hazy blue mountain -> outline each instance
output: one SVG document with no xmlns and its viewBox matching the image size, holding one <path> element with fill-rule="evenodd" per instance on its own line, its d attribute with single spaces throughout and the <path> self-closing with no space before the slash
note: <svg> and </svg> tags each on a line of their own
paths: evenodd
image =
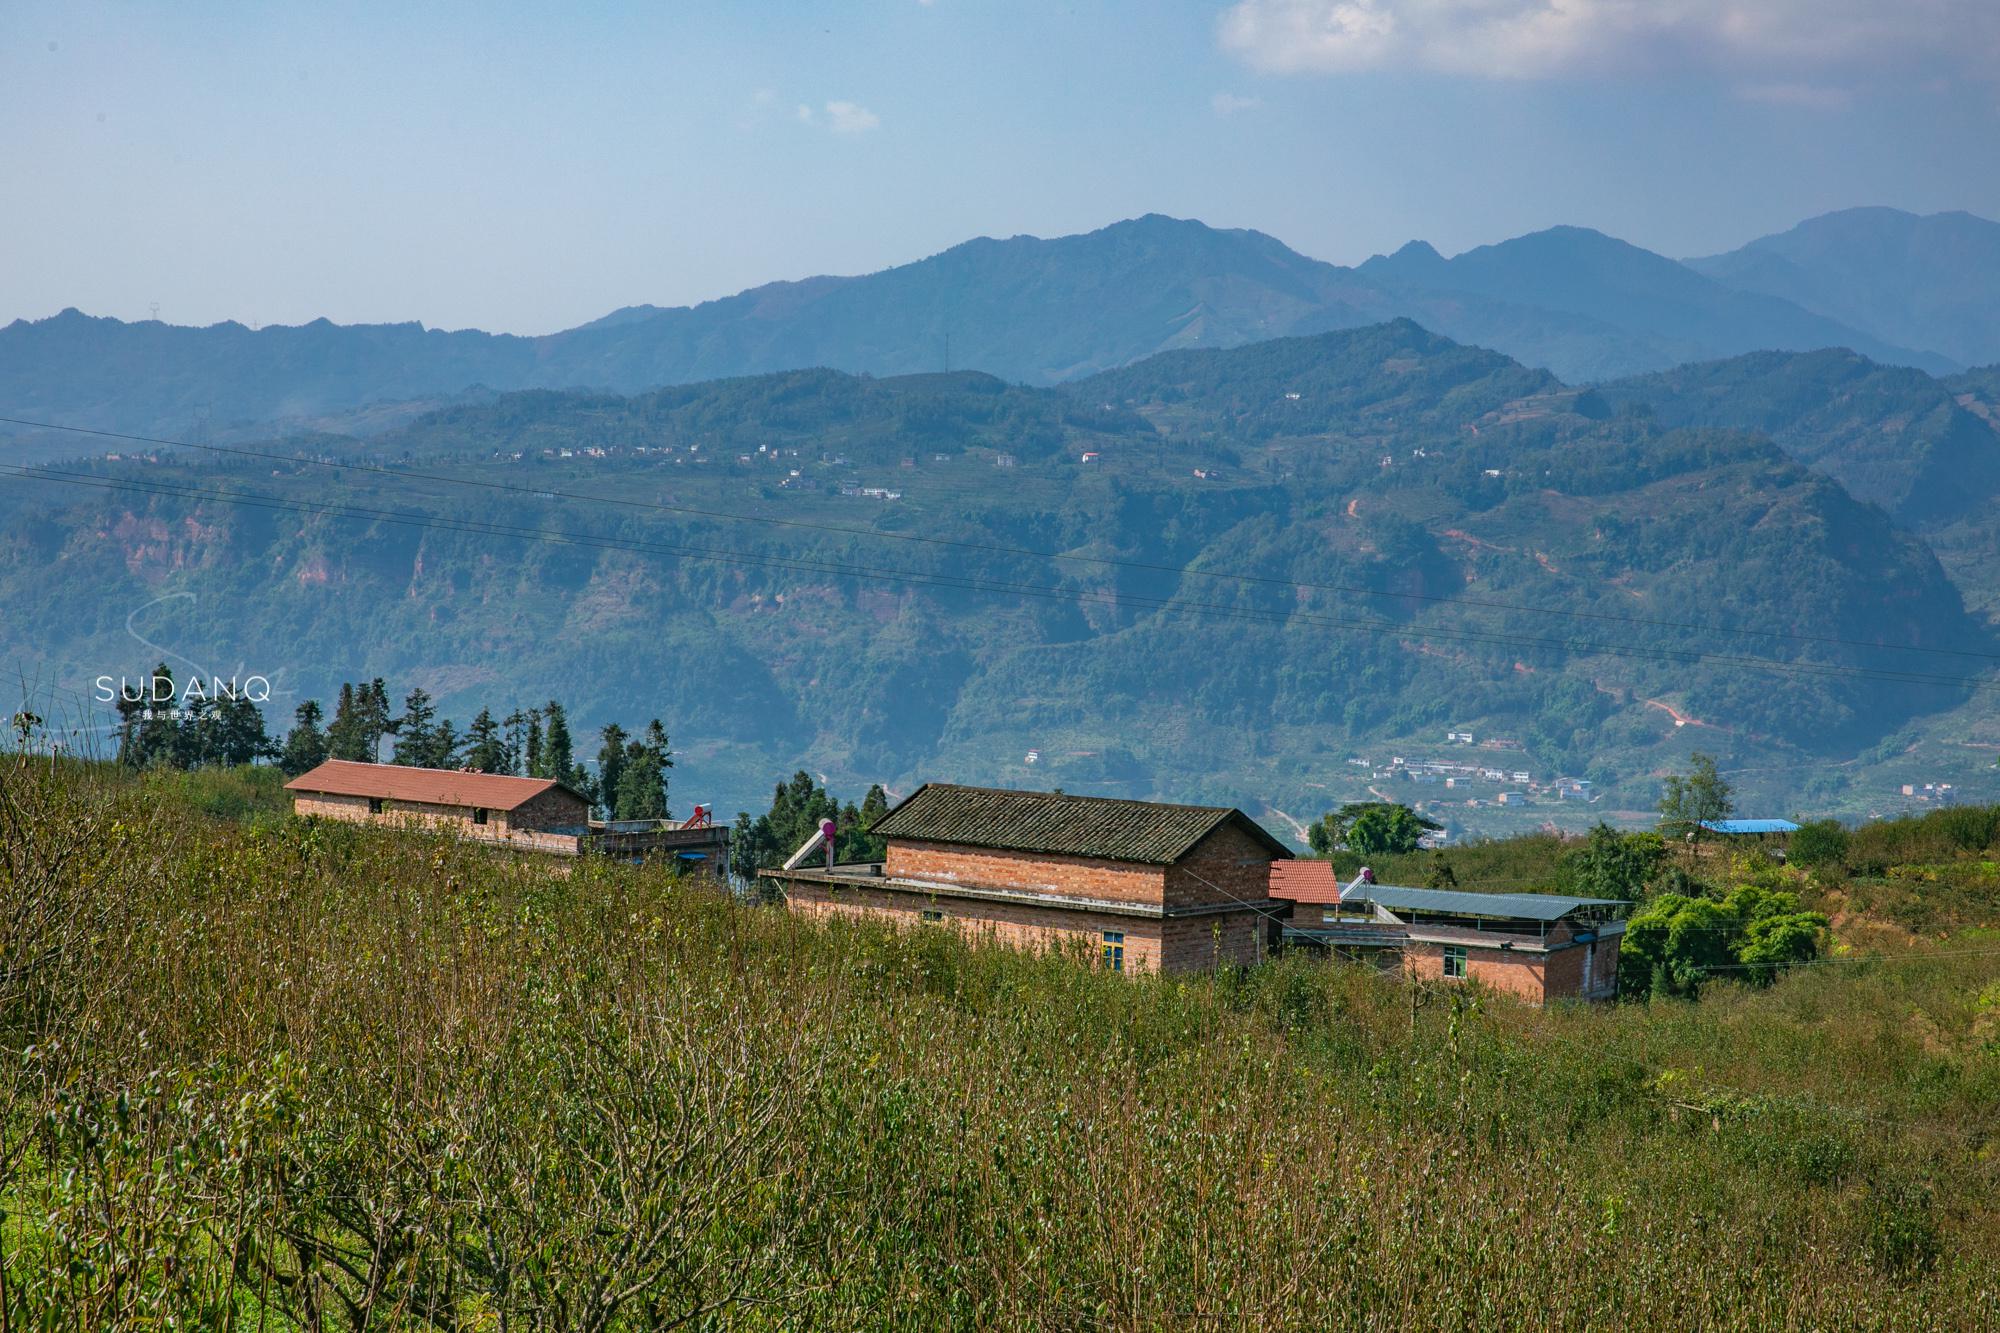
<svg viewBox="0 0 2000 1333">
<path fill-rule="evenodd" d="M 1351 270 L 1308 258 L 1263 234 L 1150 215 L 1074 237 L 979 239 L 877 274 L 776 283 L 689 308 L 628 307 L 574 329 L 535 338 L 423 329 L 420 325 L 184 328 L 86 317 L 76 312 L 0 328 L 0 415 L 173 436 L 236 433 L 244 423 L 290 422 L 293 428 L 389 428 L 410 412 L 355 409 L 528 388 L 589 388 L 627 394 L 667 385 L 814 366 L 886 376 L 970 366 L 1014 382 L 1061 383 L 1177 348 L 1220 348 L 1407 317 L 1460 342 L 1490 347 L 1574 381 L 1623 375 L 1754 349 L 1850 346 L 1879 359 L 1943 367 L 1940 358 L 1903 353 L 1775 297 L 1731 291 L 1671 261 L 1593 233 L 1564 228 L 1447 259 L 1420 245 Z M 75 442 L 4 431 L 12 456 L 73 452 Z"/>
<path fill-rule="evenodd" d="M 1830 213 L 1727 253 L 1685 261 L 1689 267 L 1736 289 L 1778 297 L 1891 342 L 1932 351 L 1968 366 L 2000 362 L 2000 224 L 1962 211 L 1921 216 L 1892 208 L 1868 207 Z"/>
<path fill-rule="evenodd" d="M 1552 366 L 1567 379 L 1590 379 L 1631 370 L 1614 366 L 1650 352 L 1656 367 L 1753 351 L 1848 347 L 1879 361 L 1945 372 L 1959 367 L 1950 357 L 1899 346 L 1776 296 L 1736 290 L 1674 261 L 1587 228 L 1558 227 L 1469 251 L 1448 260 L 1427 244 L 1414 242 L 1391 256 L 1379 256 L 1360 266 L 1357 273 L 1394 293 L 1469 298 L 1568 315 L 1607 332 L 1604 345 L 1616 353 L 1593 365 Z M 1433 326 L 1460 340 L 1502 347 L 1502 341 L 1440 318 Z"/>
<path fill-rule="evenodd" d="M 1757 353 L 1604 384 L 1597 389 L 1613 407 L 1643 406 L 1661 425 L 1725 427 L 1763 432 L 1794 456 L 1835 478 L 1857 497 L 1879 504 L 1904 523 L 1928 526 L 1991 513 L 2000 497 L 2000 434 L 1978 409 L 1973 376 L 1941 382 L 1917 370 L 1879 365 L 1850 351 L 1827 350 L 1804 353 Z"/>
</svg>

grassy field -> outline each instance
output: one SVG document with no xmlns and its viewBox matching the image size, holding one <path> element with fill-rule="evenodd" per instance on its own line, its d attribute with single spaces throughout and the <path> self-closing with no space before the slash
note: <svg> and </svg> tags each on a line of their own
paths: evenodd
<svg viewBox="0 0 2000 1333">
<path fill-rule="evenodd" d="M 1927 895 L 1862 843 L 1819 893 L 1880 896 L 1886 958 L 1803 968 L 1764 990 L 1713 982 L 1699 1001 L 1533 1011 L 1494 996 L 1410 988 L 1358 969 L 1291 958 L 1245 974 L 1128 979 L 931 933 L 805 924 L 641 869 L 518 859 L 440 839 L 289 820 L 254 776 L 147 779 L 0 755 L 0 1015 L 0 1300 L 7 1328 L 457 1329 L 876 1328 L 1973 1328 L 2000 1324 L 2000 937 L 1979 948 L 1983 855 L 1942 834 L 1924 865 L 1954 889 L 1951 921 L 1895 922 L 1894 903 Z"/>
</svg>

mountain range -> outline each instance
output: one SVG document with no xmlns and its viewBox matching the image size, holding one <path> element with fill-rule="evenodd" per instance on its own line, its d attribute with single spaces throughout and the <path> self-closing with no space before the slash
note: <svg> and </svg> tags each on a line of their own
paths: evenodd
<svg viewBox="0 0 2000 1333">
<path fill-rule="evenodd" d="M 274 724 L 298 701 L 374 675 L 427 689 L 456 720 L 561 697 L 582 733 L 659 714 L 674 732 L 685 799 L 756 809 L 776 776 L 806 767 L 845 791 L 935 779 L 1242 803 L 1284 822 L 1377 790 L 1428 801 L 1459 832 L 1645 815 L 1658 773 L 1702 748 L 1721 755 L 1748 802 L 1787 813 L 1878 810 L 1899 784 L 1946 776 L 1976 795 L 2000 722 L 1976 678 L 1995 652 L 1991 605 L 1966 605 L 1995 528 L 1977 503 L 1935 511 L 1897 487 L 1893 462 L 1920 441 L 1937 475 L 1996 451 L 1979 376 L 1948 383 L 1837 353 L 1762 354 L 1587 388 L 1403 320 L 1226 348 L 1182 348 L 1047 388 L 970 371 L 887 377 L 803 369 L 625 394 L 534 389 L 457 402 L 365 439 L 321 433 L 247 448 L 65 465 L 66 477 L 0 487 L 0 655 L 22 681 L 76 694 L 100 673 L 137 675 L 168 653 L 178 669 L 267 674 L 279 688 Z M 1499 807 L 1490 781 L 1453 792 L 1376 777 L 1394 758 L 1437 757 L 1595 783 L 1595 805 Z M 1451 751 L 1445 733 L 1473 731 L 1490 750 Z"/>
<path fill-rule="evenodd" d="M 1421 241 L 1352 268 L 1311 260 L 1264 234 L 1151 215 L 1072 237 L 979 239 L 877 274 L 775 283 L 689 308 L 630 307 L 565 332 L 535 338 L 398 325 L 186 328 L 91 317 L 74 311 L 0 328 L 0 402 L 8 416 L 117 431 L 202 437 L 261 432 L 271 423 L 354 432 L 392 428 L 441 403 L 509 389 L 587 387 L 616 393 L 812 366 L 888 376 L 965 366 L 1034 386 L 1069 382 L 1175 348 L 1217 348 L 1408 318 L 1458 341 L 1491 348 L 1573 383 L 1619 378 L 1753 351 L 1846 348 L 1880 364 L 1944 373 L 2000 359 L 2000 225 L 1959 213 L 1928 218 L 1872 208 L 1829 215 L 1726 255 L 1680 263 L 1585 228 L 1560 227 L 1446 258 Z M 75 445 L 12 426 L 5 446 L 15 458 L 74 452 Z"/>
</svg>

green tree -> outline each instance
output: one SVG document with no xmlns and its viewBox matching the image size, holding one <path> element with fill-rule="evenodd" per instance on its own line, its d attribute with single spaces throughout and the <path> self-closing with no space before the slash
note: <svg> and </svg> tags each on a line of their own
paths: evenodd
<svg viewBox="0 0 2000 1333">
<path fill-rule="evenodd" d="M 1326 857 L 1343 848 L 1365 855 L 1401 854 L 1416 850 L 1424 833 L 1437 830 L 1442 826 L 1401 804 L 1382 802 L 1350 802 L 1323 816 L 1308 828 L 1308 844 L 1317 855 Z"/>
<path fill-rule="evenodd" d="M 668 785 L 667 770 L 673 766 L 668 736 L 659 719 L 654 719 L 648 725 L 642 737 L 627 743 L 621 766 L 615 803 L 616 817 L 622 819 L 664 819 L 668 813 Z"/>
<path fill-rule="evenodd" d="M 116 707 L 120 718 L 118 760 L 125 767 L 139 768 L 172 763 L 180 744 L 175 681 L 170 667 L 164 661 L 156 666 L 136 699 L 122 687 Z"/>
<path fill-rule="evenodd" d="M 294 723 L 287 735 L 279 759 L 279 767 L 290 777 L 296 777 L 316 767 L 329 757 L 328 737 L 321 727 L 323 712 L 321 705 L 315 700 L 306 700 L 295 708 Z"/>
<path fill-rule="evenodd" d="M 500 725 L 492 716 L 489 709 L 482 708 L 469 726 L 463 758 L 465 767 L 481 773 L 506 773 L 511 767 L 509 748 L 502 736 Z"/>
<path fill-rule="evenodd" d="M 1690 758 L 1690 771 L 1687 775 L 1669 774 L 1664 781 L 1659 807 L 1662 831 L 1672 837 L 1700 839 L 1706 824 L 1727 818 L 1734 810 L 1731 786 L 1718 774 L 1714 758 L 1697 751 Z"/>
<path fill-rule="evenodd" d="M 617 722 L 611 722 L 600 731 L 601 746 L 598 755 L 597 783 L 605 813 L 610 818 L 621 818 L 617 812 L 618 796 L 629 735 Z"/>
<path fill-rule="evenodd" d="M 525 773 L 528 753 L 530 713 L 516 707 L 502 722 L 507 739 L 506 764 L 500 771 L 517 775 Z"/>
<path fill-rule="evenodd" d="M 1601 822 L 1591 832 L 1583 846 L 1566 853 L 1560 870 L 1570 892 L 1580 896 L 1635 901 L 1642 899 L 1666 857 L 1665 839 L 1656 832 L 1621 834 Z"/>
<path fill-rule="evenodd" d="M 1653 994 L 1696 995 L 1702 983 L 1718 970 L 1755 983 L 1769 983 L 1783 966 L 1815 958 L 1827 919 L 1818 913 L 1800 911 L 1795 894 L 1754 884 L 1742 884 L 1723 897 L 1672 892 L 1658 895 L 1630 918 L 1620 944 L 1620 990 L 1635 998 Z"/>
<path fill-rule="evenodd" d="M 573 742 L 567 722 L 566 711 L 558 701 L 550 700 L 540 711 L 543 729 L 537 756 L 538 764 L 528 775 L 562 782 L 580 791 L 589 792 L 592 786 L 589 776 L 576 761 Z"/>
<path fill-rule="evenodd" d="M 445 766 L 437 762 L 436 709 L 428 692 L 420 687 L 413 687 L 406 696 L 403 713 L 395 726 L 397 739 L 392 750 L 392 762 L 399 765 L 436 768 Z"/>
<path fill-rule="evenodd" d="M 210 737 L 204 761 L 231 766 L 249 764 L 274 755 L 275 751 L 268 737 L 262 712 L 255 702 L 241 696 L 221 699 L 214 705 Z"/>
<path fill-rule="evenodd" d="M 1441 850 L 1433 853 L 1426 875 L 1425 886 L 1434 889 L 1454 889 L 1458 886 L 1455 871 L 1450 862 Z"/>
<path fill-rule="evenodd" d="M 770 811 L 753 819 L 746 811 L 739 815 L 731 845 L 731 871 L 745 878 L 753 878 L 758 868 L 779 865 L 796 851 L 818 828 L 823 819 L 840 820 L 840 805 L 804 771 L 799 771 L 787 782 L 776 785 Z M 837 833 L 835 854 L 838 860 L 839 837 Z"/>
<path fill-rule="evenodd" d="M 1828 819 L 1804 824 L 1790 838 L 1786 856 L 1789 863 L 1805 867 L 1828 866 L 1838 868 L 1844 864 L 1850 840 L 1848 830 L 1837 820 Z"/>
<path fill-rule="evenodd" d="M 373 758 L 368 749 L 367 723 L 363 715 L 363 705 L 351 683 L 344 682 L 340 688 L 333 718 L 328 728 L 328 754 L 330 758 L 358 762 L 370 762 Z"/>
</svg>

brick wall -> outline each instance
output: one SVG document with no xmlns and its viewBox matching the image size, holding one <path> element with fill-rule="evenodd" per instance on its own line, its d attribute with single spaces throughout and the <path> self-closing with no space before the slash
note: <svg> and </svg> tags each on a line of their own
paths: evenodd
<svg viewBox="0 0 2000 1333">
<path fill-rule="evenodd" d="M 368 798 L 308 793 L 297 793 L 294 798 L 294 810 L 297 815 L 364 822 L 371 819 Z"/>
<path fill-rule="evenodd" d="M 1177 864 L 1166 869 L 1166 902 L 1169 907 L 1231 903 L 1260 903 L 1268 897 L 1272 856 L 1268 848 L 1231 822 L 1219 827 L 1204 838 Z"/>
<path fill-rule="evenodd" d="M 1254 966 L 1265 958 L 1266 918 L 1254 912 L 1235 912 L 1199 917 L 1169 919 L 1161 923 L 1163 969 L 1170 972 L 1201 971 L 1220 965 Z"/>
<path fill-rule="evenodd" d="M 1596 941 L 1594 946 L 1574 946 L 1550 957 L 1548 972 L 1547 994 L 1550 999 L 1580 997 L 1606 987 L 1615 994 L 1620 936 Z"/>
<path fill-rule="evenodd" d="M 1079 857 L 1023 853 L 891 839 L 885 855 L 884 874 L 889 877 L 937 881 L 981 887 L 997 887 L 1114 901 L 1160 905 L 1165 901 L 1166 868 Z"/>
<path fill-rule="evenodd" d="M 553 788 L 530 799 L 507 814 L 506 823 L 511 829 L 543 829 L 581 825 L 588 821 L 589 805 L 582 798 L 560 788 Z"/>
<path fill-rule="evenodd" d="M 830 887 L 817 881 L 784 881 L 789 909 L 803 916 L 882 920 L 903 927 L 934 925 L 960 930 L 975 939 L 988 939 L 1006 946 L 1038 951 L 1060 948 L 1080 950 L 1092 961 L 1100 959 L 1106 931 L 1123 935 L 1124 969 L 1129 972 L 1159 969 L 1162 957 L 1161 927 L 1181 924 L 1068 909 L 938 898 L 867 888 Z M 940 914 L 936 923 L 924 921 L 926 911 Z"/>
<path fill-rule="evenodd" d="M 294 811 L 300 815 L 393 826 L 440 829 L 467 838 L 571 856 L 579 854 L 579 839 L 574 835 L 557 834 L 526 827 L 510 827 L 504 812 L 492 812 L 486 825 L 474 823 L 474 808 L 385 800 L 382 814 L 371 813 L 369 798 L 318 793 L 297 793 L 294 798 Z M 571 809 L 581 804 L 572 796 L 567 803 Z"/>
<path fill-rule="evenodd" d="M 1467 947 L 1467 978 L 1493 990 L 1509 993 L 1535 1004 L 1542 1004 L 1546 995 L 1543 956 L 1490 949 Z M 1443 980 L 1443 944 L 1412 941 L 1404 950 L 1404 971 L 1412 979 Z"/>
</svg>

